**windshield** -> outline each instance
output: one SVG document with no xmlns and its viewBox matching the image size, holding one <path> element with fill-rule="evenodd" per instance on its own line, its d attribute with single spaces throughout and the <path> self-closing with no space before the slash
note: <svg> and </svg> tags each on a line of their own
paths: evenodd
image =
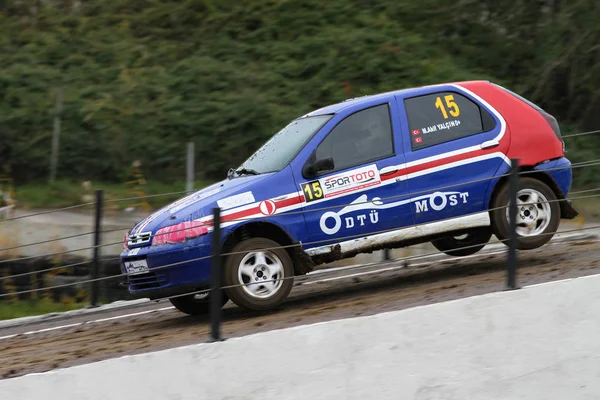
<svg viewBox="0 0 600 400">
<path fill-rule="evenodd" d="M 276 172 L 284 168 L 306 143 L 333 115 L 319 115 L 321 116 L 308 117 L 297 119 L 293 121 L 277 133 L 241 165 L 238 169 L 244 169 L 256 171 L 258 173 Z"/>
</svg>

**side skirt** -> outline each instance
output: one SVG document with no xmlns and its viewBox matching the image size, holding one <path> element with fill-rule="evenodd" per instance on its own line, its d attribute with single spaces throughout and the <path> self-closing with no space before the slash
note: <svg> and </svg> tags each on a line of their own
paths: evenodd
<svg viewBox="0 0 600 400">
<path fill-rule="evenodd" d="M 490 226 L 491 223 L 488 211 L 486 211 L 475 214 L 418 225 L 407 227 L 397 230 L 389 231 L 369 236 L 361 237 L 333 244 L 312 248 L 304 251 L 318 264 L 353 256 L 360 253 L 365 253 L 395 245 L 396 246 L 401 242 L 412 240 L 416 238 L 422 238 L 435 235 L 446 232 L 458 231 L 470 228 Z"/>
</svg>

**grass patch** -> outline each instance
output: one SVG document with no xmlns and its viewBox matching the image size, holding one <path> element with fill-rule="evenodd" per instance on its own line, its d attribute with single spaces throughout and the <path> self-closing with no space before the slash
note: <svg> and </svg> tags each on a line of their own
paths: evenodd
<svg viewBox="0 0 600 400">
<path fill-rule="evenodd" d="M 10 301 L 0 301 L 0 320 L 5 320 L 30 316 L 40 315 L 57 312 L 62 312 L 79 309 L 86 307 L 90 303 L 84 302 L 56 302 L 46 299 L 40 300 L 32 300 Z"/>
<path fill-rule="evenodd" d="M 141 196 L 157 195 L 185 191 L 185 182 L 172 182 L 166 183 L 150 181 L 136 187 L 122 183 L 115 183 L 93 182 L 87 185 L 82 182 L 64 181 L 58 181 L 51 184 L 27 184 L 16 187 L 16 199 L 18 207 L 24 209 L 59 208 L 71 206 L 94 201 L 94 193 L 96 189 L 104 189 L 104 200 L 113 200 L 124 199 Z M 107 209 L 119 210 L 134 206 L 138 208 L 147 208 L 148 211 L 157 209 L 184 196 L 185 192 L 180 194 L 167 195 L 144 199 L 122 201 L 106 204 Z M 207 186 L 211 182 L 196 182 L 195 190 Z"/>
</svg>

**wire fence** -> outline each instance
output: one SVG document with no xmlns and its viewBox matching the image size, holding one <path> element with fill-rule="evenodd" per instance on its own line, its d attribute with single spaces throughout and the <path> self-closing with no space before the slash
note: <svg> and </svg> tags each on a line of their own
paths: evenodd
<svg viewBox="0 0 600 400">
<path fill-rule="evenodd" d="M 566 138 L 582 136 L 584 136 L 592 134 L 600 133 L 600 130 L 593 130 L 591 131 L 583 132 L 565 135 L 562 136 L 563 139 Z"/>
<path fill-rule="evenodd" d="M 3 252 L 8 251 L 30 247 L 33 247 L 41 245 L 46 244 L 78 238 L 85 236 L 94 235 L 96 234 L 95 230 L 90 232 L 80 233 L 51 239 L 34 242 L 5 248 L 0 248 L 0 254 Z M 121 232 L 125 232 L 128 230 L 125 228 L 117 228 L 113 229 L 109 229 L 100 231 L 99 234 L 103 235 L 108 233 Z M 89 248 L 84 248 L 76 251 L 81 251 L 91 249 Z M 112 246 L 114 243 L 108 244 L 102 246 Z M 121 244 L 121 242 L 115 244 Z"/>
<path fill-rule="evenodd" d="M 249 250 L 234 251 L 230 248 L 221 251 L 222 240 L 222 224 L 228 224 L 227 234 L 231 234 L 237 226 L 249 221 L 260 222 L 271 222 L 294 215 L 320 212 L 358 205 L 371 205 L 375 208 L 392 200 L 407 198 L 409 204 L 413 204 L 415 196 L 430 194 L 443 190 L 468 186 L 487 181 L 494 182 L 506 180 L 511 189 L 508 203 L 497 207 L 485 207 L 467 214 L 461 214 L 460 218 L 483 214 L 489 215 L 497 210 L 507 210 L 508 214 L 516 213 L 518 207 L 558 203 L 600 196 L 600 188 L 573 191 L 568 198 L 559 197 L 528 202 L 518 200 L 519 192 L 512 185 L 519 185 L 519 177 L 600 165 L 600 158 L 560 167 L 535 170 L 518 171 L 515 165 L 507 172 L 499 175 L 397 195 L 360 202 L 308 208 L 307 203 L 298 209 L 269 215 L 259 215 L 241 218 L 227 218 L 235 209 L 223 213 L 217 208 L 214 215 L 204 216 L 201 220 L 206 230 L 202 235 L 210 232 L 221 241 L 212 246 L 213 253 L 161 265 L 150 265 L 140 273 L 128 272 L 125 264 L 129 262 L 126 238 L 118 242 L 103 243 L 75 249 L 53 252 L 45 254 L 0 260 L 0 266 L 18 263 L 35 259 L 53 257 L 116 245 L 124 245 L 124 253 L 120 256 L 101 260 L 95 259 L 58 265 L 38 270 L 23 271 L 0 277 L 0 282 L 92 264 L 97 269 L 101 262 L 120 261 L 120 273 L 99 277 L 99 271 L 92 272 L 92 277 L 62 284 L 29 288 L 0 293 L 0 300 L 28 294 L 76 286 L 80 287 L 99 282 L 120 279 L 126 284 L 146 274 L 153 274 L 193 265 L 197 268 L 211 268 L 211 279 L 200 283 L 198 288 L 155 298 L 161 300 L 179 297 L 210 294 L 211 313 L 216 314 L 217 305 L 213 297 L 217 297 L 216 292 L 263 286 L 270 283 L 275 286 L 281 281 L 289 281 L 298 277 L 292 275 L 257 281 L 243 281 L 240 274 L 237 282 L 226 281 L 220 284 L 223 260 L 230 257 L 249 254 Z M 254 253 L 295 249 L 307 255 L 310 260 L 318 262 L 314 255 L 317 248 L 331 246 L 329 253 L 342 252 L 338 257 L 344 258 L 342 245 L 365 237 L 365 233 L 331 237 L 323 239 L 252 249 Z M 507 277 L 516 270 L 517 232 L 518 224 L 515 216 L 509 215 L 510 231 L 503 237 L 488 244 L 504 243 L 508 245 L 508 253 L 513 255 L 507 264 Z M 0 253 L 85 236 L 93 236 L 97 239 L 103 234 L 127 230 L 123 229 L 97 230 L 0 249 Z M 190 190 L 170 193 L 104 201 L 100 204 L 94 202 L 10 218 L 3 221 L 18 219 L 94 205 L 98 208 L 107 203 L 178 194 L 190 193 Z M 378 230 L 367 233 L 371 237 L 384 235 L 433 223 L 445 223 L 458 217 L 454 216 L 418 225 L 413 219 L 412 223 L 399 227 Z M 407 239 L 396 241 L 393 235 L 370 250 L 383 249 L 387 247 L 402 247 Z M 436 251 L 430 253 L 398 258 L 393 261 L 407 263 L 416 258 L 443 255 L 446 251 Z M 152 234 L 152 240 L 157 237 L 198 228 L 198 225 L 165 232 Z M 477 250 L 484 243 L 476 243 L 453 248 L 452 251 Z M 600 229 L 599 225 L 562 231 L 564 233 Z M 345 266 L 343 276 L 351 274 L 363 265 Z M 441 236 L 432 233 L 415 239 L 428 241 Z M 538 233 L 536 237 L 551 236 L 557 233 L 552 231 Z M 600 132 L 600 130 L 564 136 L 566 138 Z M 507 279 L 507 287 L 516 288 L 516 281 Z M 455 232 L 446 232 L 446 234 L 461 234 L 469 230 L 460 229 Z M 219 322 L 219 315 L 212 315 L 213 321 Z M 133 248 L 152 246 L 152 242 Z M 213 339 L 218 340 L 220 335 L 213 333 Z M 327 254 L 328 250 L 324 249 L 322 254 Z M 354 253 L 354 248 L 346 253 Z"/>
<path fill-rule="evenodd" d="M 489 177 L 448 185 L 392 196 L 377 198 L 377 202 L 382 202 L 414 197 L 420 195 L 433 193 L 438 191 L 460 187 L 488 181 L 498 180 L 508 177 L 510 173 L 506 173 Z M 97 248 L 108 247 L 123 244 L 125 240 L 100 244 L 75 249 L 24 257 L 0 260 L 0 265 L 8 263 L 56 256 L 90 250 Z M 362 205 L 373 204 L 375 208 L 375 200 L 371 199 L 363 202 L 354 202 L 346 204 L 320 207 L 276 214 L 269 216 L 270 219 L 280 218 L 298 214 L 304 214 L 325 211 L 342 208 L 351 205 Z M 80 234 L 51 239 L 23 245 L 16 246 L 0 249 L 0 252 L 33 246 L 95 234 L 93 231 Z M 517 174 L 521 175 L 550 171 L 563 170 L 580 167 L 585 165 L 574 164 L 570 167 L 551 168 L 546 170 L 522 171 Z M 162 233 L 154 233 L 153 238 L 164 236 L 193 229 L 193 227 L 186 227 Z M 251 217 L 227 219 L 223 221 L 229 224 L 257 220 L 256 216 Z M 569 197 L 570 201 L 600 196 L 599 194 L 585 196 Z M 121 231 L 126 232 L 125 228 L 100 231 L 99 234 Z M 571 194 L 587 193 L 600 190 L 600 188 L 573 192 Z M 342 238 L 331 238 L 333 239 L 307 243 L 305 245 L 338 240 Z M 544 203 L 561 202 L 566 199 L 561 198 L 537 203 Z M 593 165 L 600 165 L 600 159 L 596 160 L 592 160 Z M 524 203 L 520 205 L 532 205 L 535 203 Z M 488 208 L 487 211 L 494 211 L 496 208 Z"/>
<path fill-rule="evenodd" d="M 136 275 L 125 272 L 119 274 L 93 279 L 86 279 L 81 281 L 58 285 L 0 294 L 0 298 L 10 297 L 16 295 L 38 292 L 74 286 L 78 286 L 94 282 L 126 277 Z M 156 267 L 152 267 L 151 271 L 154 272 L 169 269 L 176 267 L 208 260 L 215 257 L 212 255 L 194 258 L 183 261 L 171 263 Z M 1 277 L 0 279 L 6 279 L 33 274 L 41 273 L 47 271 L 63 269 L 80 265 L 92 263 L 93 261 L 89 260 L 84 262 L 68 264 L 48 269 Z M 238 287 L 258 285 L 270 282 L 276 282 L 282 280 L 293 280 L 298 276 L 289 276 L 281 278 L 257 282 L 242 283 L 224 286 L 220 286 L 220 289 L 229 289 Z M 417 259 L 439 255 L 444 255 L 445 251 L 436 251 L 428 253 L 397 258 L 392 261 L 396 262 L 405 262 Z M 190 291 L 176 295 L 153 299 L 157 301 L 177 297 L 185 296 L 202 293 L 206 293 L 213 290 L 209 288 L 195 291 Z M 285 249 L 302 246 L 300 243 L 286 246 L 277 246 L 264 248 L 254 249 L 253 252 L 266 252 L 281 249 Z M 592 226 L 561 231 L 561 234 L 594 230 L 600 229 L 600 224 Z M 231 252 L 221 253 L 218 257 L 226 257 L 248 253 L 248 251 L 239 251 L 237 252 Z M 480 247 L 481 243 L 454 248 L 453 251 L 465 250 Z M 344 271 L 350 272 L 360 268 L 364 268 L 364 265 L 353 265 L 344 267 Z M 505 243 L 511 239 L 508 238 L 487 242 L 486 245 L 491 245 Z M 558 232 L 548 232 L 539 234 L 538 236 L 553 236 Z M 120 256 L 104 260 L 104 261 L 121 260 Z M 357 236 L 348 236 L 342 239 L 353 238 Z M 389 231 L 379 231 L 378 233 L 384 233 Z M 313 244 L 318 242 L 305 243 L 308 244 Z"/>
<path fill-rule="evenodd" d="M 508 177 L 508 173 L 487 178 L 477 179 L 450 185 L 441 186 L 430 189 L 380 198 L 377 201 L 383 201 L 396 200 L 453 188 L 469 185 L 486 181 L 497 180 Z M 107 247 L 121 244 L 124 242 L 120 241 L 118 242 L 106 243 L 96 246 L 92 246 L 66 251 L 55 252 L 37 256 L 31 256 L 4 260 L 0 260 L 0 264 L 61 255 L 63 254 L 80 252 L 81 251 L 92 250 L 97 247 Z M 0 254 L 5 251 L 14 250 L 22 248 L 66 240 L 88 235 L 92 235 L 96 233 L 92 231 L 84 233 L 45 240 L 27 244 L 9 247 L 0 249 Z M 522 171 L 518 173 L 524 175 L 543 172 L 572 169 L 585 166 L 600 165 L 600 159 L 597 159 L 578 164 L 573 164 L 568 167 L 552 168 L 544 170 Z M 340 205 L 329 206 L 282 213 L 270 216 L 270 218 L 279 218 L 297 214 L 303 214 L 330 210 L 335 209 L 340 207 Z M 226 223 L 236 223 L 248 221 L 257 219 L 256 217 L 241 218 L 227 219 Z M 192 228 L 181 228 L 181 229 L 153 235 L 153 237 L 157 237 L 191 229 Z M 600 190 L 600 188 L 571 192 L 573 194 L 586 193 Z M 577 200 L 592 197 L 596 197 L 596 195 L 571 197 L 567 200 Z M 125 232 L 125 229 L 119 228 L 99 232 L 102 234 L 121 231 Z M 373 204 L 373 200 L 361 202 L 355 202 L 351 205 L 360 205 Z M 42 213 L 30 214 L 26 216 L 36 216 L 42 214 L 47 214 L 52 211 L 47 211 Z M 165 194 L 170 195 L 190 192 L 184 191 Z M 120 201 L 136 199 L 136 198 L 114 200 L 115 201 Z M 96 203 L 87 203 L 81 206 L 85 206 Z M 555 201 L 562 201 L 562 199 L 552 200 Z M 103 203 L 111 202 L 112 200 L 108 200 Z M 139 199 L 147 196 L 137 197 Z M 64 209 L 53 210 L 60 211 Z"/>
<path fill-rule="evenodd" d="M 404 198 L 417 196 L 422 194 L 433 193 L 441 190 L 450 189 L 487 181 L 497 180 L 508 177 L 509 173 L 501 174 L 501 175 L 447 185 L 409 193 L 403 193 L 398 195 L 379 198 L 376 200 L 382 202 Z M 123 244 L 124 240 L 117 242 L 111 242 L 74 249 L 31 256 L 0 260 L 0 264 L 50 257 L 90 250 L 97 248 L 106 247 Z M 304 214 L 325 211 L 342 208 L 351 205 L 355 206 L 360 205 L 372 204 L 376 206 L 373 199 L 362 202 L 354 202 L 346 204 L 320 207 L 276 214 L 268 216 L 270 219 L 286 217 L 297 214 Z M 83 236 L 96 234 L 96 232 L 85 232 L 87 233 L 78 234 L 21 245 L 0 249 L 0 252 L 49 243 Z M 542 170 L 522 171 L 517 174 L 524 175 L 549 171 L 563 170 L 587 166 L 600 164 L 600 159 L 599 159 L 564 167 Z M 338 237 L 324 240 L 309 242 L 305 242 L 304 245 L 309 245 L 323 243 L 356 237 L 360 237 L 362 235 L 354 235 L 342 238 Z M 260 219 L 256 217 L 227 219 L 223 221 L 230 224 L 250 221 Z M 154 234 L 153 238 L 189 230 L 194 228 L 185 227 L 177 230 L 171 230 L 168 232 Z M 569 197 L 568 200 L 570 201 L 600 196 L 599 194 L 585 196 Z M 571 192 L 571 194 L 576 194 L 587 193 L 600 190 L 600 188 Z M 101 234 L 119 231 L 125 231 L 125 229 L 113 229 L 97 232 Z M 544 203 L 561 202 L 566 199 L 557 198 L 559 199 L 536 203 Z M 164 194 L 169 195 L 180 193 L 189 193 L 186 191 Z M 524 203 L 520 205 L 532 205 L 535 203 Z M 488 208 L 487 211 L 494 211 L 496 208 Z M 122 200 L 129 200 L 137 198 L 128 198 Z M 87 203 L 82 206 L 93 204 L 96 203 Z M 387 231 L 381 231 L 376 233 L 384 233 Z M 29 215 L 39 215 L 39 213 Z M 138 198 L 147 197 L 146 195 Z"/>
</svg>

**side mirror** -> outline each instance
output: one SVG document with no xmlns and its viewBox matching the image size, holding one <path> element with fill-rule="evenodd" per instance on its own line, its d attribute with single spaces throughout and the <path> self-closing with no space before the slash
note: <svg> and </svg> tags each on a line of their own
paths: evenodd
<svg viewBox="0 0 600 400">
<path fill-rule="evenodd" d="M 331 156 L 326 158 L 319 159 L 311 163 L 307 163 L 304 167 L 302 173 L 307 178 L 311 178 L 316 176 L 319 172 L 324 171 L 332 170 L 335 168 L 333 159 Z"/>
</svg>

